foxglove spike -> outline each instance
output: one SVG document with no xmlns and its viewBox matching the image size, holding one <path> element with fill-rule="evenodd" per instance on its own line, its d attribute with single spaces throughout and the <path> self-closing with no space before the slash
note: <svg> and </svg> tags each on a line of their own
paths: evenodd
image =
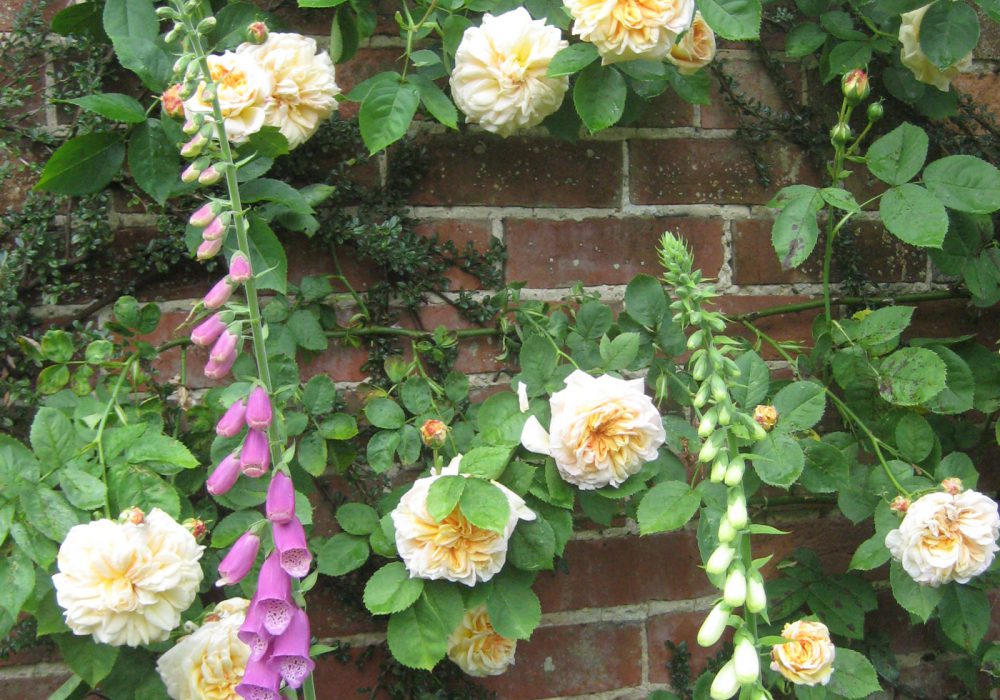
<svg viewBox="0 0 1000 700">
<path fill-rule="evenodd" d="M 273 536 L 276 549 L 280 556 L 280 564 L 283 570 L 293 577 L 301 578 L 308 574 L 312 559 L 307 543 L 303 526 L 297 517 L 292 517 L 286 524 L 273 524 Z"/>
<path fill-rule="evenodd" d="M 256 560 L 260 545 L 260 540 L 258 536 L 250 532 L 245 532 L 234 544 L 218 566 L 220 577 L 216 583 L 218 587 L 239 583 L 251 570 Z"/>
<path fill-rule="evenodd" d="M 313 670 L 315 665 L 309 654 L 311 643 L 311 635 L 308 615 L 302 609 L 296 610 L 288 627 L 280 636 L 274 639 L 271 649 L 269 663 L 284 679 L 291 688 L 298 689 Z"/>
<path fill-rule="evenodd" d="M 213 471 L 207 480 L 206 487 L 209 493 L 214 496 L 223 494 L 229 491 L 235 484 L 238 479 L 240 472 L 240 463 L 238 458 L 233 453 L 225 457 Z"/>
<path fill-rule="evenodd" d="M 243 473 L 252 478 L 258 478 L 268 471 L 270 464 L 270 453 L 267 435 L 262 431 L 251 429 L 248 433 L 241 451 L 240 466 Z"/>
<path fill-rule="evenodd" d="M 295 516 L 295 492 L 291 479 L 283 472 L 277 472 L 273 477 L 268 489 L 266 501 L 266 515 L 271 522 L 277 524 L 286 524 Z"/>
</svg>

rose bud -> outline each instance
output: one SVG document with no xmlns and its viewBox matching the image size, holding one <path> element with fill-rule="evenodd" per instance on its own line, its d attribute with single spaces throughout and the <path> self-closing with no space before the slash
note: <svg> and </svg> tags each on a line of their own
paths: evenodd
<svg viewBox="0 0 1000 700">
<path fill-rule="evenodd" d="M 231 585 L 238 583 L 249 573 L 255 563 L 260 547 L 260 540 L 258 536 L 250 532 L 245 532 L 233 545 L 218 566 L 220 577 L 215 585 L 219 587 Z"/>
<path fill-rule="evenodd" d="M 124 523 L 130 523 L 134 525 L 142 525 L 145 521 L 145 514 L 142 509 L 136 506 L 133 506 L 121 512 L 119 516 L 119 520 Z"/>
<path fill-rule="evenodd" d="M 226 328 L 226 324 L 221 319 L 219 314 L 213 314 L 196 327 L 191 334 L 191 340 L 194 344 L 202 347 L 206 347 L 214 343 L 216 340 Z"/>
<path fill-rule="evenodd" d="M 171 86 L 162 94 L 161 99 L 162 108 L 165 115 L 171 118 L 184 118 L 185 112 L 182 98 L 180 96 L 181 85 L 176 84 Z"/>
<path fill-rule="evenodd" d="M 229 454 L 222 460 L 209 477 L 206 484 L 206 488 L 209 493 L 214 496 L 223 494 L 227 492 L 235 485 L 240 473 L 240 464 L 236 454 Z"/>
<path fill-rule="evenodd" d="M 279 554 L 279 561 L 282 568 L 292 577 L 301 578 L 308 574 L 312 559 L 307 543 L 303 526 L 297 517 L 293 517 L 285 524 L 273 523 L 272 533 L 276 550 Z"/>
<path fill-rule="evenodd" d="M 267 25 L 261 21 L 256 21 L 251 23 L 247 27 L 245 37 L 248 43 L 257 45 L 262 44 L 266 41 L 269 35 L 269 31 Z"/>
<path fill-rule="evenodd" d="M 257 386 L 251 391 L 247 400 L 246 422 L 251 429 L 260 430 L 267 430 L 270 426 L 272 422 L 273 414 L 271 403 L 266 390 L 262 386 Z"/>
<path fill-rule="evenodd" d="M 262 431 L 251 429 L 244 442 L 240 457 L 240 466 L 243 473 L 251 478 L 258 478 L 268 471 L 270 464 L 270 450 L 267 435 Z"/>
<path fill-rule="evenodd" d="M 251 660 L 246 666 L 240 683 L 236 688 L 236 692 L 240 697 L 252 700 L 281 700 L 280 690 L 281 676 L 267 663 L 263 660 L 255 661 Z"/>
<path fill-rule="evenodd" d="M 240 433 L 244 425 L 246 406 L 244 400 L 240 400 L 233 403 L 226 411 L 216 424 L 216 433 L 221 437 L 234 437 Z"/>
<path fill-rule="evenodd" d="M 197 542 L 201 542 L 207 531 L 207 526 L 203 520 L 195 518 L 187 518 L 180 524 L 190 532 Z"/>
<path fill-rule="evenodd" d="M 273 668 L 277 669 L 290 688 L 299 689 L 316 665 L 310 657 L 311 633 L 308 615 L 303 610 L 299 609 L 294 612 L 291 622 L 285 632 L 274 640 L 271 651 L 270 662 Z"/>
<path fill-rule="evenodd" d="M 421 438 L 424 445 L 432 449 L 440 449 L 446 442 L 449 430 L 447 425 L 439 420 L 431 419 L 426 421 L 420 429 Z"/>
<path fill-rule="evenodd" d="M 292 481 L 283 471 L 274 474 L 268 489 L 265 508 L 267 517 L 272 523 L 281 524 L 289 522 L 295 515 L 295 493 Z"/>
<path fill-rule="evenodd" d="M 214 257 L 220 252 L 222 245 L 222 238 L 216 238 L 214 239 L 206 239 L 198 246 L 196 254 L 197 260 L 201 261 L 210 259 Z"/>
<path fill-rule="evenodd" d="M 959 495 L 964 489 L 963 484 L 961 479 L 956 477 L 945 478 L 941 483 L 941 486 L 944 491 L 952 495 Z"/>
<path fill-rule="evenodd" d="M 844 74 L 842 81 L 842 92 L 849 104 L 854 105 L 858 104 L 868 96 L 870 92 L 869 77 L 865 71 L 858 69 Z"/>
<path fill-rule="evenodd" d="M 232 295 L 233 287 L 227 278 L 223 278 L 216 283 L 203 299 L 203 303 L 206 308 L 211 310 L 219 308 L 227 302 Z"/>
<path fill-rule="evenodd" d="M 233 255 L 230 261 L 229 270 L 229 277 L 232 282 L 242 284 L 252 278 L 253 274 L 250 262 L 242 253 L 238 252 Z"/>
</svg>

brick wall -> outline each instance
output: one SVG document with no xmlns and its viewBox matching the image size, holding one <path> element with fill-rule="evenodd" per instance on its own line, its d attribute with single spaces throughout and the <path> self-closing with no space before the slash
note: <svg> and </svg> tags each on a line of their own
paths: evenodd
<svg viewBox="0 0 1000 700">
<path fill-rule="evenodd" d="M 735 139 L 736 119 L 716 93 L 711 106 L 690 106 L 670 94 L 659 98 L 633 128 L 614 129 L 570 146 L 539 133 L 503 140 L 474 131 L 460 136 L 423 122 L 413 129 L 416 139 L 427 148 L 429 167 L 412 195 L 412 212 L 427 232 L 483 247 L 492 235 L 507 243 L 506 280 L 526 282 L 526 298 L 559 299 L 578 281 L 610 301 L 621 300 L 626 282 L 637 272 L 657 273 L 654 244 L 666 228 L 683 236 L 694 249 L 697 264 L 718 282 L 723 310 L 738 313 L 816 297 L 820 291 L 819 262 L 813 258 L 797 271 L 782 271 L 770 246 L 770 212 L 763 205 L 779 187 L 793 182 L 819 182 L 816 167 L 795 147 L 779 141 L 763 150 L 775 176 L 769 187 L 761 186 L 744 146 Z M 701 573 L 694 529 L 641 539 L 630 525 L 578 532 L 567 547 L 565 570 L 541 574 L 538 589 L 543 609 L 542 624 L 530 641 L 518 643 L 517 664 L 505 675 L 482 683 L 508 700 L 570 698 L 639 699 L 654 689 L 669 687 L 666 641 L 688 641 L 698 671 L 709 653 L 698 648 L 693 637 L 716 592 Z M 783 512 L 776 516 L 791 537 L 761 539 L 755 550 L 776 552 L 775 562 L 799 545 L 814 548 L 833 571 L 844 571 L 856 544 L 871 535 L 868 526 L 854 527 L 834 514 L 815 510 Z M 936 281 L 926 254 L 898 243 L 873 222 L 861 226 L 856 247 L 872 279 L 899 293 L 934 290 Z M 310 603 L 317 636 L 351 644 L 353 656 L 384 639 L 382 625 L 342 603 L 336 591 L 321 587 Z M 58 686 L 67 673 L 55 658 L 36 652 L 0 664 L 0 700 L 40 696 Z M 978 328 L 996 336 L 996 313 L 975 314 L 961 303 L 922 305 L 916 317 L 924 330 L 944 336 Z M 374 682 L 381 650 L 361 668 L 325 657 L 317 668 L 320 698 L 347 698 Z M 389 67 L 402 50 L 388 18 L 380 35 L 337 73 L 345 92 L 364 78 Z M 1000 43 L 995 27 L 985 24 L 974 74 L 961 77 L 958 85 L 996 108 Z M 780 110 L 778 94 L 747 47 L 723 43 L 719 56 L 747 93 Z M 497 347 L 488 339 L 467 340 L 458 366 L 481 387 L 495 382 Z M 327 372 L 346 387 L 363 380 L 361 352 L 340 348 L 313 362 L 304 374 Z M 923 636 L 906 633 L 894 643 L 911 678 L 930 683 L 941 668 L 922 656 Z M 164 328 L 174 328 L 202 288 L 200 283 L 158 288 L 154 299 L 164 303 Z M 761 327 L 778 339 L 809 339 L 811 313 L 761 320 Z M 285 14 L 295 27 L 325 41 L 330 16 L 323 11 Z M 290 251 L 292 278 L 327 270 L 325 260 L 309 249 Z M 876 629 L 904 629 L 907 621 L 886 596 L 870 623 Z M 451 306 L 428 306 L 423 319 L 428 327 L 458 323 Z M 141 214 L 108 212 L 124 228 L 142 228 Z M 806 98 L 806 73 L 790 61 L 786 73 Z M 370 176 L 385 178 L 393 167 L 392 157 L 381 156 Z M 74 307 L 39 309 L 40 314 L 58 318 Z M 0 11 L 0 30 L 8 28 L 11 2 Z M 452 278 L 458 288 L 472 281 L 458 272 Z M 353 269 L 352 276 L 363 281 L 371 271 Z"/>
</svg>

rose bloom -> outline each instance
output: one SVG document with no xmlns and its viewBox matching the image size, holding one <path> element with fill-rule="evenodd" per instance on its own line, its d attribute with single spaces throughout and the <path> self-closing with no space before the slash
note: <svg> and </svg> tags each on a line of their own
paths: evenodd
<svg viewBox="0 0 1000 700">
<path fill-rule="evenodd" d="M 801 620 L 785 625 L 780 636 L 793 641 L 774 646 L 771 652 L 771 669 L 778 672 L 792 683 L 809 686 L 827 685 L 834 670 L 835 647 L 830 638 L 829 630 L 823 623 L 806 620 Z"/>
<path fill-rule="evenodd" d="M 586 491 L 608 486 L 616 487 L 641 469 L 642 465 L 657 458 L 659 447 L 665 442 L 665 433 L 660 416 L 651 399 L 644 395 L 644 379 L 624 380 L 609 376 L 593 377 L 578 369 L 566 378 L 566 388 L 552 395 L 550 401 L 552 419 L 548 434 L 534 416 L 529 418 L 522 431 L 521 442 L 528 450 L 552 456 L 563 479 Z"/>
<path fill-rule="evenodd" d="M 672 46 L 667 57 L 677 68 L 682 75 L 689 75 L 712 62 L 716 53 L 716 38 L 714 32 L 702 16 L 700 12 L 696 12 L 691 26 L 679 41 Z"/>
<path fill-rule="evenodd" d="M 250 648 L 237 637 L 250 601 L 240 598 L 232 598 L 218 604 L 212 614 L 206 617 L 204 624 L 188 635 L 180 638 L 174 646 L 160 657 L 157 664 L 157 669 L 172 700 L 237 700 L 235 689 L 241 680 L 250 654 Z"/>
<path fill-rule="evenodd" d="M 928 494 L 918 499 L 909 506 L 899 528 L 888 532 L 885 542 L 893 557 L 901 563 L 904 569 L 916 582 L 936 587 L 951 581 L 966 583 L 989 568 L 998 549 L 997 539 L 1000 534 L 1000 517 L 997 504 L 983 494 L 971 490 L 956 494 L 940 492 Z"/>
<path fill-rule="evenodd" d="M 455 66 L 450 79 L 452 97 L 469 122 L 505 137 L 517 131 L 536 126 L 559 108 L 569 85 L 569 76 L 553 78 L 547 77 L 548 66 L 555 54 L 568 45 L 557 27 L 549 26 L 542 20 L 533 20 L 523 7 L 495 17 L 485 13 L 481 26 L 466 29 L 455 56 Z"/>
<path fill-rule="evenodd" d="M 502 569 L 506 559 L 509 539 L 519 519 L 534 520 L 536 516 L 519 496 L 501 484 L 492 482 L 506 496 L 510 509 L 507 524 L 501 533 L 477 527 L 468 521 L 458 506 L 440 522 L 435 522 L 427 510 L 427 499 L 430 486 L 444 475 L 458 475 L 461 458 L 459 454 L 439 473 L 416 480 L 391 514 L 395 529 L 395 538 L 397 549 L 412 578 L 442 579 L 464 583 L 470 587 L 489 580 Z"/>
<path fill-rule="evenodd" d="M 243 143 L 252 134 L 260 130 L 265 123 L 265 110 L 273 85 L 272 76 L 247 55 L 228 51 L 221 55 L 211 55 L 207 58 L 213 80 L 216 86 L 228 139 L 234 143 Z M 211 115 L 213 111 L 212 102 L 204 97 L 205 84 L 201 83 L 191 97 L 183 103 L 188 116 L 198 113 Z"/>
<path fill-rule="evenodd" d="M 677 36 L 690 27 L 695 10 L 695 0 L 565 0 L 565 5 L 574 19 L 572 33 L 596 46 L 604 64 L 640 59 L 660 60 L 667 56 Z"/>
<path fill-rule="evenodd" d="M 499 675 L 505 672 L 509 666 L 513 665 L 517 641 L 496 633 L 484 604 L 465 612 L 462 621 L 449 637 L 447 652 L 449 658 L 461 668 L 466 674 L 477 677 Z"/>
<path fill-rule="evenodd" d="M 942 70 L 930 61 L 920 48 L 919 38 L 921 22 L 930 5 L 929 4 L 915 10 L 902 14 L 898 38 L 902 45 L 900 53 L 901 62 L 912 72 L 917 81 L 932 85 L 943 92 L 948 92 L 952 80 L 970 67 L 973 56 L 971 52 L 956 63 Z"/>
<path fill-rule="evenodd" d="M 341 92 L 335 81 L 335 67 L 327 51 L 318 51 L 315 40 L 295 33 L 271 33 L 265 42 L 259 45 L 247 43 L 240 46 L 236 53 L 250 58 L 269 75 L 273 83 L 273 88 L 267 98 L 264 125 L 278 127 L 289 143 L 290 149 L 299 146 L 313 135 L 321 123 L 329 119 L 338 106 L 336 96 Z"/>
<path fill-rule="evenodd" d="M 58 603 L 65 611 L 66 624 L 77 635 L 92 635 L 96 641 L 114 646 L 136 646 L 164 640 L 179 623 L 181 614 L 194 600 L 203 577 L 199 563 L 204 547 L 197 544 L 193 534 L 159 509 L 153 509 L 141 524 L 119 523 L 106 519 L 72 527 L 60 548 L 57 561 L 59 572 L 53 576 Z"/>
</svg>

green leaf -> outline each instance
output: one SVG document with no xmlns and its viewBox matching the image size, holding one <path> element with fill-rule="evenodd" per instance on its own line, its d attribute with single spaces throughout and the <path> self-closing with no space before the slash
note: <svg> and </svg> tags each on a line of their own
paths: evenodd
<svg viewBox="0 0 1000 700">
<path fill-rule="evenodd" d="M 10 534 L 19 549 L 25 553 L 33 562 L 43 569 L 47 569 L 55 561 L 57 554 L 56 545 L 46 537 L 33 528 L 15 521 L 10 528 Z"/>
<path fill-rule="evenodd" d="M 953 583 L 943 587 L 943 594 L 937 609 L 942 628 L 948 638 L 969 653 L 973 653 L 988 631 L 991 615 L 991 606 L 989 600 L 983 591 L 964 585 Z"/>
<path fill-rule="evenodd" d="M 399 431 L 391 430 L 384 430 L 375 433 L 369 441 L 366 452 L 369 465 L 376 473 L 382 473 L 393 466 L 395 453 L 401 438 Z"/>
<path fill-rule="evenodd" d="M 288 266 L 284 248 L 275 234 L 263 219 L 251 213 L 249 217 L 249 238 L 252 268 L 255 272 L 258 290 L 269 289 L 285 295 L 287 289 L 287 270 Z"/>
<path fill-rule="evenodd" d="M 713 83 L 706 70 L 701 70 L 689 75 L 681 74 L 672 64 L 663 64 L 667 72 L 667 78 L 671 87 L 682 99 L 691 104 L 707 105 L 711 104 L 711 91 Z"/>
<path fill-rule="evenodd" d="M 860 213 L 861 208 L 851 193 L 844 189 L 836 187 L 828 187 L 820 190 L 820 194 L 824 201 L 831 206 L 841 210 L 853 213 Z"/>
<path fill-rule="evenodd" d="M 421 102 L 430 114 L 439 122 L 452 129 L 457 129 L 458 114 L 455 106 L 451 100 L 433 81 L 419 74 L 411 74 L 408 79 L 410 83 L 416 87 L 419 93 Z"/>
<path fill-rule="evenodd" d="M 884 399 L 897 405 L 908 406 L 924 403 L 946 387 L 946 367 L 943 361 L 930 349 L 910 347 L 896 351 L 883 360 L 879 368 L 879 392 Z"/>
<path fill-rule="evenodd" d="M 411 668 L 430 670 L 445 656 L 450 635 L 461 621 L 464 610 L 462 596 L 456 588 L 443 582 L 428 582 L 416 603 L 405 610 L 391 614 L 387 630 L 387 640 L 391 653 L 400 663 Z"/>
<path fill-rule="evenodd" d="M 96 340 L 89 343 L 85 351 L 85 359 L 88 364 L 101 364 L 107 361 L 112 355 L 114 351 L 114 346 L 110 341 L 102 340 Z"/>
<path fill-rule="evenodd" d="M 244 202 L 251 203 L 264 201 L 277 203 L 293 212 L 301 214 L 312 214 L 314 211 L 302 193 L 293 187 L 282 181 L 268 178 L 260 178 L 244 184 L 241 188 L 241 195 Z"/>
<path fill-rule="evenodd" d="M 812 54 L 824 44 L 828 35 L 820 26 L 814 23 L 808 22 L 796 26 L 787 34 L 785 47 L 786 55 L 791 58 L 800 58 Z"/>
<path fill-rule="evenodd" d="M 829 69 L 829 75 L 840 75 L 852 70 L 865 68 L 871 59 L 872 55 L 872 47 L 870 43 L 861 41 L 845 41 L 836 44 L 830 52 L 828 57 Z"/>
<path fill-rule="evenodd" d="M 83 195 L 97 192 L 105 188 L 119 171 L 125 156 L 125 148 L 120 134 L 112 132 L 95 132 L 73 138 L 62 144 L 48 160 L 34 189 L 69 195 Z"/>
<path fill-rule="evenodd" d="M 846 41 L 863 41 L 867 38 L 864 33 L 854 28 L 854 24 L 850 14 L 841 10 L 836 10 L 822 13 L 820 21 L 824 29 L 837 38 Z"/>
<path fill-rule="evenodd" d="M 815 382 L 807 381 L 799 381 L 788 385 L 781 389 L 774 398 L 772 404 L 777 411 L 779 416 L 776 428 L 780 431 L 793 432 L 805 430 L 813 427 L 822 418 L 825 408 L 825 392 L 823 386 Z"/>
<path fill-rule="evenodd" d="M 90 35 L 96 37 L 103 37 L 104 33 L 101 19 L 102 9 L 97 2 L 88 1 L 83 3 L 66 7 L 55 14 L 52 18 L 50 27 L 53 32 L 62 36 L 79 35 Z"/>
<path fill-rule="evenodd" d="M 547 76 L 551 78 L 576 73 L 593 63 L 599 56 L 598 50 L 594 44 L 586 42 L 582 42 L 570 45 L 556 53 L 551 60 L 547 69 Z"/>
<path fill-rule="evenodd" d="M 316 432 L 311 431 L 299 440 L 296 456 L 301 467 L 311 475 L 317 477 L 322 476 L 328 463 L 328 447 L 325 439 Z"/>
<path fill-rule="evenodd" d="M 364 408 L 365 415 L 369 421 L 373 426 L 385 429 L 399 429 L 404 423 L 405 419 L 405 415 L 402 408 L 394 401 L 390 399 L 382 397 L 376 397 L 367 403 Z"/>
<path fill-rule="evenodd" d="M 504 532 L 510 515 L 510 505 L 505 494 L 498 487 L 486 480 L 475 478 L 470 478 L 460 496 L 459 505 L 464 516 L 475 526 L 496 532 Z"/>
<path fill-rule="evenodd" d="M 697 511 L 701 503 L 701 496 L 689 487 L 687 483 L 680 481 L 665 481 L 656 485 L 644 495 L 638 507 L 637 518 L 641 535 L 650 534 L 678 529 L 684 526 Z"/>
<path fill-rule="evenodd" d="M 199 466 L 199 462 L 184 444 L 178 440 L 164 434 L 147 431 L 142 440 L 137 441 L 129 446 L 126 452 L 126 456 L 129 461 L 135 463 L 154 463 L 170 465 L 183 469 L 192 469 Z M 158 471 L 162 471 L 154 467 Z"/>
<path fill-rule="evenodd" d="M 626 289 L 624 301 L 626 310 L 631 317 L 648 329 L 655 329 L 662 321 L 667 311 L 667 300 L 662 286 L 658 279 L 650 275 L 640 274 L 633 278 L 629 283 Z"/>
<path fill-rule="evenodd" d="M 35 585 L 35 566 L 25 553 L 17 548 L 13 548 L 8 555 L 0 558 L 0 608 L 12 618 L 17 619 L 22 607 L 31 595 Z"/>
<path fill-rule="evenodd" d="M 259 512 L 252 510 L 240 510 L 227 515 L 213 528 L 211 538 L 211 548 L 226 548 L 234 543 L 257 522 L 262 520 L 262 516 Z"/>
<path fill-rule="evenodd" d="M 556 544 L 554 531 L 551 525 L 543 518 L 537 516 L 536 520 L 519 522 L 513 533 L 509 543 L 508 560 L 514 567 L 526 571 L 552 570 Z"/>
<path fill-rule="evenodd" d="M 890 567 L 890 583 L 893 595 L 900 606 L 917 617 L 922 621 L 926 622 L 943 597 L 944 589 L 921 585 L 916 582 L 909 576 L 898 562 L 892 561 Z"/>
<path fill-rule="evenodd" d="M 976 48 L 980 34 L 980 25 L 975 11 L 964 2 L 937 1 L 930 4 L 920 23 L 919 39 L 920 49 L 933 64 L 943 70 L 959 62 Z"/>
<path fill-rule="evenodd" d="M 69 504 L 63 495 L 48 488 L 41 487 L 31 491 L 23 492 L 20 496 L 20 502 L 21 508 L 30 524 L 50 539 L 57 542 L 62 542 L 72 527 L 80 523 L 77 513 Z"/>
<path fill-rule="evenodd" d="M 31 444 L 36 456 L 45 466 L 47 471 L 51 471 L 69 462 L 75 456 L 75 431 L 69 419 L 59 410 L 49 407 L 42 407 L 37 412 L 31 426 L 30 436 Z"/>
<path fill-rule="evenodd" d="M 136 74 L 147 88 L 155 93 L 163 92 L 172 76 L 173 59 L 157 41 L 145 37 L 131 36 L 120 36 L 113 39 L 113 47 L 116 55 L 121 65 Z"/>
<path fill-rule="evenodd" d="M 871 173 L 884 182 L 891 185 L 901 185 L 909 181 L 919 172 L 925 161 L 929 143 L 927 134 L 923 129 L 908 123 L 903 123 L 892 131 L 873 142 L 867 152 L 867 165 Z"/>
<path fill-rule="evenodd" d="M 956 155 L 942 158 L 929 164 L 923 174 L 924 183 L 928 190 L 946 206 L 951 209 L 964 212 L 986 214 L 1000 209 L 1000 171 L 993 165 L 976 157 L 965 155 Z"/>
<path fill-rule="evenodd" d="M 402 385 L 400 391 L 400 398 L 404 406 L 411 414 L 418 415 L 431 411 L 433 404 L 433 399 L 429 383 L 424 379 L 420 377 L 409 377 Z"/>
<path fill-rule="evenodd" d="M 528 639 L 540 622 L 541 608 L 539 600 L 527 581 L 519 577 L 502 575 L 494 580 L 490 596 L 487 601 L 487 612 L 496 631 L 503 636 L 513 639 Z"/>
<path fill-rule="evenodd" d="M 713 30 L 723 38 L 731 40 L 750 40 L 759 38 L 762 8 L 759 0 L 698 0 L 697 7 Z"/>
<path fill-rule="evenodd" d="M 82 510 L 95 510 L 100 508 L 104 505 L 106 496 L 106 487 L 102 480 L 78 468 L 69 467 L 61 470 L 59 476 L 59 482 L 63 493 L 72 505 Z"/>
<path fill-rule="evenodd" d="M 949 477 L 956 477 L 962 480 L 964 487 L 968 489 L 976 489 L 979 475 L 970 457 L 962 452 L 952 452 L 942 459 L 934 471 L 934 478 L 939 481 Z"/>
<path fill-rule="evenodd" d="M 597 301 L 588 301 L 581 305 L 576 315 L 576 332 L 586 340 L 599 340 L 611 327 L 613 323 L 613 313 L 609 307 Z"/>
<path fill-rule="evenodd" d="M 847 457 L 844 452 L 832 444 L 825 442 L 817 442 L 809 441 L 813 444 L 807 444 L 805 449 L 806 465 L 800 477 L 800 482 L 805 488 L 814 493 L 832 493 L 838 491 L 847 485 L 850 475 L 850 469 Z"/>
<path fill-rule="evenodd" d="M 162 206 L 179 185 L 179 154 L 172 141 L 165 131 L 160 120 L 150 118 L 137 127 L 130 136 L 128 147 L 128 162 L 129 170 L 138 185 L 158 203 Z"/>
<path fill-rule="evenodd" d="M 424 590 L 424 579 L 410 577 L 402 562 L 393 562 L 384 566 L 374 573 L 365 585 L 363 600 L 366 607 L 371 613 L 378 615 L 386 615 L 400 612 L 408 608 L 416 602 Z"/>
<path fill-rule="evenodd" d="M 82 637 L 71 634 L 62 634 L 57 639 L 63 661 L 91 687 L 96 687 L 98 683 L 110 674 L 119 653 L 119 647 L 96 643 L 91 637 Z"/>
<path fill-rule="evenodd" d="M 359 124 L 363 140 L 370 154 L 374 154 L 402 138 L 405 134 L 420 102 L 420 93 L 415 85 L 400 83 L 398 74 L 389 74 L 396 79 L 385 79 L 375 83 L 363 100 L 359 114 Z"/>
<path fill-rule="evenodd" d="M 848 569 L 864 571 L 875 569 L 889 561 L 891 555 L 884 542 L 885 535 L 877 532 L 874 536 L 861 543 L 853 555 Z"/>
<path fill-rule="evenodd" d="M 318 552 L 317 561 L 317 569 L 321 574 L 331 576 L 341 576 L 357 569 L 364 565 L 370 554 L 367 538 L 344 533 L 338 533 L 325 542 Z"/>
<path fill-rule="evenodd" d="M 772 432 L 761 442 L 754 447 L 752 460 L 755 471 L 762 481 L 770 485 L 788 488 L 798 479 L 804 469 L 805 459 L 803 452 L 797 441 L 782 432 Z"/>
<path fill-rule="evenodd" d="M 639 349 L 639 334 L 634 332 L 620 334 L 613 340 L 609 340 L 606 336 L 602 337 L 600 344 L 600 353 L 603 369 L 610 371 L 620 370 L 629 367 L 636 359 Z"/>
<path fill-rule="evenodd" d="M 176 519 L 180 514 L 180 498 L 174 487 L 146 467 L 136 464 L 122 463 L 111 468 L 108 481 L 115 512 L 120 512 L 132 506 L 138 506 L 146 512 L 158 507 Z"/>
<path fill-rule="evenodd" d="M 103 24 L 108 37 L 115 39 L 121 37 L 136 37 L 152 40 L 156 38 L 159 31 L 159 23 L 152 0 L 107 0 L 103 13 Z"/>
<path fill-rule="evenodd" d="M 739 377 L 734 380 L 730 388 L 732 398 L 736 405 L 746 409 L 751 410 L 765 399 L 770 385 L 770 376 L 768 367 L 758 354 L 752 351 L 746 351 L 736 358 L 736 364 L 741 373 Z"/>
<path fill-rule="evenodd" d="M 823 199 L 817 190 L 811 187 L 805 188 L 785 204 L 776 218 L 772 231 L 772 243 L 783 269 L 791 269 L 800 265 L 807 259 L 814 249 L 819 237 L 819 229 L 816 217 L 823 204 Z"/>
<path fill-rule="evenodd" d="M 942 345 L 932 345 L 927 348 L 934 352 L 944 362 L 946 369 L 946 386 L 940 392 L 924 402 L 923 406 L 938 414 L 949 415 L 963 413 L 972 409 L 974 393 L 974 380 L 971 370 L 962 358 L 950 349 Z"/>
<path fill-rule="evenodd" d="M 319 415 L 327 413 L 333 409 L 336 398 L 336 388 L 332 379 L 323 373 L 315 376 L 308 381 L 303 391 L 302 400 L 303 407 L 312 415 Z"/>
<path fill-rule="evenodd" d="M 948 219 L 946 210 L 939 200 L 922 187 L 914 184 L 904 184 L 887 191 L 880 202 L 880 214 L 886 228 L 895 236 L 907 244 L 924 247 L 940 248 L 948 229 Z"/>
<path fill-rule="evenodd" d="M 44 335 L 41 342 L 41 353 L 44 358 L 52 362 L 61 363 L 69 362 L 72 358 L 75 352 L 73 344 L 72 337 L 65 331 L 57 329 L 50 329 Z"/>
<path fill-rule="evenodd" d="M 268 21 L 270 16 L 249 2 L 235 2 L 231 1 L 214 14 L 217 21 L 216 26 L 208 36 L 213 48 L 213 52 L 219 53 L 226 49 L 235 48 L 246 40 L 246 32 L 248 25 L 255 21 Z"/>
<path fill-rule="evenodd" d="M 865 656 L 851 649 L 839 646 L 836 651 L 836 661 L 833 674 L 830 679 L 828 690 L 844 698 L 856 700 L 881 691 L 875 668 Z"/>
<path fill-rule="evenodd" d="M 897 338 L 910 324 L 914 310 L 914 307 L 898 306 L 890 306 L 878 309 L 865 316 L 858 324 L 856 329 L 851 333 L 851 337 L 868 350 L 872 350 Z"/>
<path fill-rule="evenodd" d="M 928 456 L 933 448 L 935 441 L 935 436 L 932 428 L 924 417 L 916 413 L 907 413 L 897 423 L 894 434 L 896 445 L 902 457 L 912 462 L 920 462 Z"/>
<path fill-rule="evenodd" d="M 445 475 L 433 482 L 428 490 L 427 503 L 428 514 L 433 518 L 435 522 L 439 522 L 452 513 L 461 498 L 468 480 L 464 477 L 452 475 Z"/>
<path fill-rule="evenodd" d="M 379 517 L 376 511 L 366 504 L 353 502 L 349 502 L 339 507 L 336 513 L 336 519 L 341 528 L 347 533 L 360 536 L 371 534 L 379 525 Z"/>
<path fill-rule="evenodd" d="M 61 101 L 70 104 L 76 105 L 88 111 L 95 113 L 112 120 L 126 123 L 137 124 L 146 122 L 146 112 L 142 105 L 133 97 L 119 93 L 98 93 Z"/>
<path fill-rule="evenodd" d="M 506 445 L 502 446 L 489 446 L 473 448 L 462 457 L 460 468 L 461 473 L 468 474 L 486 479 L 496 479 L 502 474 L 514 450 L 517 445 Z"/>
<path fill-rule="evenodd" d="M 620 72 L 613 67 L 592 63 L 579 74 L 573 89 L 573 99 L 576 110 L 585 126 L 592 133 L 608 128 L 620 120 L 624 112 L 627 89 L 626 81 Z"/>
<path fill-rule="evenodd" d="M 354 437 L 359 433 L 355 417 L 349 414 L 343 413 L 336 413 L 331 416 L 322 423 L 319 427 L 319 433 L 325 438 L 331 440 L 348 440 Z"/>
<path fill-rule="evenodd" d="M 324 351 L 328 346 L 328 341 L 325 333 L 316 315 L 311 310 L 301 309 L 292 313 L 287 322 L 287 326 L 298 346 L 304 349 L 314 351 Z"/>
</svg>

